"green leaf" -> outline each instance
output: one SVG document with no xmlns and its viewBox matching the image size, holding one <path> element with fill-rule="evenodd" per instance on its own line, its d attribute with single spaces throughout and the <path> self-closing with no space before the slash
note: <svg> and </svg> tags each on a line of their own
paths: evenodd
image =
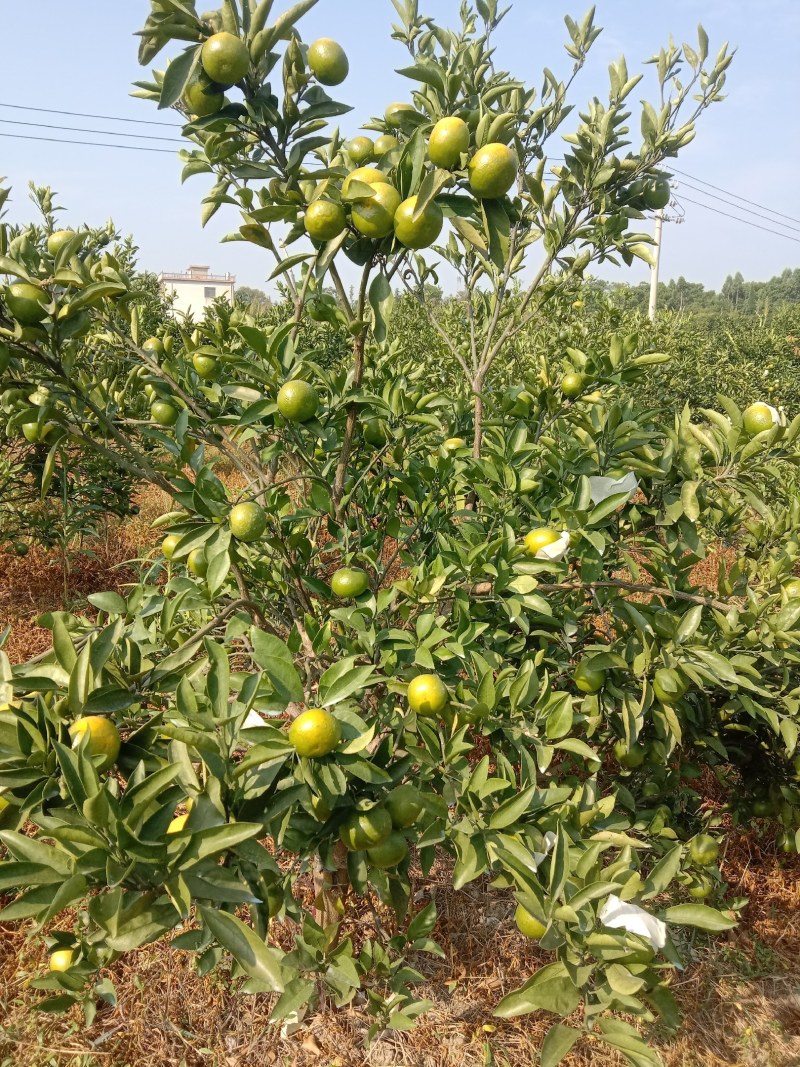
<svg viewBox="0 0 800 1067">
<path fill-rule="evenodd" d="M 514 796 L 509 800 L 500 805 L 490 818 L 489 825 L 491 829 L 501 829 L 516 823 L 530 808 L 532 799 L 538 787 L 534 784 L 519 794 Z"/>
<path fill-rule="evenodd" d="M 170 62 L 165 73 L 158 105 L 159 110 L 173 106 L 180 99 L 200 57 L 200 45 L 188 48 L 176 58 Z"/>
<path fill-rule="evenodd" d="M 376 668 L 372 665 L 355 667 L 356 657 L 348 657 L 329 667 L 320 678 L 318 693 L 318 702 L 320 707 L 327 707 L 343 700 L 357 692 L 361 691 L 367 684 L 377 684 L 378 679 L 370 679 Z"/>
<path fill-rule="evenodd" d="M 291 653 L 285 643 L 280 639 L 253 626 L 250 633 L 250 637 L 253 650 L 253 658 L 257 665 L 262 668 L 279 697 L 289 703 L 303 700 L 304 692 L 300 677 L 295 667 Z"/>
<path fill-rule="evenodd" d="M 675 877 L 680 869 L 683 847 L 679 844 L 668 851 L 654 866 L 645 883 L 642 899 L 649 899 L 664 891 Z"/>
<path fill-rule="evenodd" d="M 386 339 L 388 323 L 391 317 L 394 298 L 391 286 L 385 273 L 381 272 L 371 283 L 369 291 L 369 299 L 373 314 L 373 331 L 376 341 L 381 343 Z"/>
<path fill-rule="evenodd" d="M 247 974 L 260 981 L 267 983 L 273 991 L 282 992 L 284 988 L 284 980 L 279 956 L 276 950 L 269 947 L 246 925 L 236 916 L 200 905 L 199 909 L 202 920 L 222 947 L 228 950 Z"/>
<path fill-rule="evenodd" d="M 666 910 L 664 918 L 667 922 L 694 927 L 711 932 L 722 932 L 733 928 L 738 924 L 735 920 L 706 905 L 698 904 L 685 904 L 674 906 Z"/>
<path fill-rule="evenodd" d="M 565 1017 L 571 1014 L 577 1007 L 581 1000 L 581 994 L 572 981 L 564 964 L 560 961 L 544 966 L 524 985 L 501 1000 L 493 1014 L 501 1018 L 513 1018 L 539 1010 L 547 1010 Z"/>
<path fill-rule="evenodd" d="M 540 1067 L 556 1067 L 582 1036 L 581 1032 L 565 1025 L 556 1023 L 550 1029 L 546 1035 L 542 1045 L 540 1056 Z"/>
<path fill-rule="evenodd" d="M 125 615 L 127 612 L 127 605 L 123 598 L 117 593 L 112 591 L 104 592 L 90 594 L 87 598 L 90 603 L 101 611 L 111 615 Z"/>
</svg>

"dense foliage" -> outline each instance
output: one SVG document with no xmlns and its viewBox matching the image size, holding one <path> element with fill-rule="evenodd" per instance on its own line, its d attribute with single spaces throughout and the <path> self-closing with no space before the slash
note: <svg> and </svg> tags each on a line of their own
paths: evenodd
<svg viewBox="0 0 800 1067">
<path fill-rule="evenodd" d="M 553 1024 L 541 1060 L 555 1065 L 584 1034 L 615 1047 L 634 1065 L 658 1062 L 626 1015 L 678 1024 L 665 975 L 681 962 L 682 927 L 729 930 L 743 901 L 725 903 L 717 860 L 723 814 L 704 806 L 697 782 L 713 772 L 740 820 L 766 813 L 780 822 L 787 850 L 797 843 L 800 618 L 799 503 L 789 486 L 799 459 L 800 416 L 787 424 L 762 404 L 744 414 L 730 398 L 696 412 L 643 403 L 640 388 L 670 359 L 617 318 L 593 331 L 574 322 L 582 275 L 592 262 L 650 256 L 642 219 L 668 195 L 662 164 L 694 136 L 694 120 L 720 96 L 729 59 L 724 48 L 709 62 L 708 41 L 662 51 L 655 66 L 660 109 L 643 104 L 640 144 L 632 151 L 628 100 L 640 79 L 613 63 L 607 105 L 595 97 L 565 138 L 568 154 L 545 184 L 547 145 L 572 115 L 566 95 L 599 32 L 592 19 L 567 20 L 570 72 L 562 83 L 548 69 L 539 95 L 494 66 L 489 39 L 503 16 L 491 0 L 462 8 L 462 25 L 448 33 L 399 0 L 395 37 L 409 48 L 413 99 L 368 124 L 384 143 L 373 172 L 353 171 L 372 149 L 327 127 L 349 109 L 326 93 L 346 76 L 347 59 L 333 41 L 303 44 L 296 25 L 313 0 L 271 20 L 271 3 L 233 4 L 198 18 L 192 3 L 153 0 L 140 51 L 146 64 L 174 40 L 189 44 L 139 94 L 187 112 L 185 174 L 214 174 L 203 218 L 232 203 L 243 215 L 235 237 L 265 248 L 291 299 L 257 316 L 219 304 L 201 325 L 144 331 L 135 281 L 118 255 L 95 252 L 87 234 L 0 225 L 0 270 L 13 277 L 0 306 L 11 429 L 32 425 L 56 461 L 76 441 L 171 494 L 175 509 L 161 518 L 162 556 L 128 592 L 92 595 L 93 614 L 52 614 L 53 650 L 13 668 L 0 649 L 0 841 L 0 887 L 15 894 L 0 916 L 46 928 L 69 907 L 76 919 L 48 933 L 52 973 L 35 981 L 51 1011 L 115 996 L 104 967 L 125 952 L 167 935 L 207 973 L 229 953 L 245 993 L 275 993 L 274 1019 L 296 1018 L 320 1002 L 347 1005 L 363 987 L 372 1030 L 410 1027 L 427 1005 L 414 994 L 424 953 L 437 953 L 435 905 L 414 898 L 413 881 L 443 857 L 457 889 L 482 876 L 514 896 L 518 926 L 553 958 L 493 1009 L 505 1017 L 543 1010 L 565 1018 L 581 1008 L 582 1025 Z M 465 299 L 443 302 L 435 289 L 434 256 L 461 274 Z M 373 930 L 359 926 L 357 898 L 381 901 L 393 919 Z M 88 331 L 118 368 L 113 386 L 97 379 Z M 428 327 L 408 329 L 413 304 L 395 301 L 393 283 L 408 289 Z M 351 301 L 338 268 L 345 257 L 361 274 Z M 700 583 L 695 566 L 715 553 L 715 589 Z"/>
</svg>

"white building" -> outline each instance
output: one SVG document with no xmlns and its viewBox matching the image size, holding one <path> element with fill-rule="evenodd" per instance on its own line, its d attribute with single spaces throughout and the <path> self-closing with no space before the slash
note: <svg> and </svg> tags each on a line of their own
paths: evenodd
<svg viewBox="0 0 800 1067">
<path fill-rule="evenodd" d="M 196 320 L 202 319 L 205 308 L 219 298 L 223 298 L 232 304 L 234 297 L 235 277 L 229 273 L 223 276 L 212 275 L 207 265 L 191 265 L 187 271 L 174 273 L 162 272 L 159 276 L 159 280 L 167 295 L 174 295 L 173 312 L 182 315 L 190 315 Z"/>
</svg>

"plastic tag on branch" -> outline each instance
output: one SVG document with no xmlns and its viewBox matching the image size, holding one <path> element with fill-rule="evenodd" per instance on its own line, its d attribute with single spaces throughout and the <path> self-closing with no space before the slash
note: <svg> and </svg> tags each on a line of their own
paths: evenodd
<svg viewBox="0 0 800 1067">
<path fill-rule="evenodd" d="M 592 503 L 596 505 L 609 498 L 627 492 L 627 499 L 631 499 L 636 493 L 638 489 L 638 482 L 633 472 L 629 472 L 623 477 L 618 479 L 600 476 L 589 477 L 590 493 Z"/>
<path fill-rule="evenodd" d="M 555 541 L 538 549 L 535 559 L 546 560 L 553 562 L 558 562 L 562 560 L 568 551 L 570 544 L 570 536 L 569 531 L 562 531 L 560 537 Z"/>
<path fill-rule="evenodd" d="M 622 901 L 620 897 L 612 894 L 607 899 L 598 913 L 598 918 L 603 925 L 615 929 L 623 929 L 629 933 L 641 936 L 649 942 L 654 950 L 661 950 L 667 942 L 667 928 L 665 923 L 637 905 Z"/>
</svg>

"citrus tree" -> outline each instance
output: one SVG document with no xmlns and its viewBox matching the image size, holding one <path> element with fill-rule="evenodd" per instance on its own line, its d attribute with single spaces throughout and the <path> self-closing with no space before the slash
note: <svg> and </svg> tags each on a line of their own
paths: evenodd
<svg viewBox="0 0 800 1067">
<path fill-rule="evenodd" d="M 168 935 L 205 973 L 230 957 L 243 992 L 275 994 L 273 1019 L 300 1019 L 309 1005 L 347 1005 L 363 987 L 372 1030 L 409 1028 L 428 1004 L 413 992 L 435 943 L 436 902 L 421 903 L 412 886 L 441 860 L 456 890 L 483 876 L 507 896 L 522 935 L 537 939 L 552 959 L 492 1009 L 505 1018 L 543 1009 L 558 1017 L 542 1046 L 542 1064 L 556 1064 L 578 1040 L 607 1042 L 635 1065 L 659 1060 L 624 1015 L 678 1024 L 668 973 L 679 964 L 683 926 L 724 932 L 742 901 L 722 906 L 721 811 L 707 806 L 697 784 L 707 768 L 782 824 L 786 848 L 795 847 L 798 822 L 798 503 L 787 491 L 800 431 L 760 404 L 663 416 L 636 403 L 633 386 L 669 357 L 618 333 L 604 346 L 525 353 L 518 341 L 537 316 L 558 315 L 590 262 L 650 256 L 643 219 L 670 195 L 663 163 L 692 138 L 696 117 L 721 96 L 729 54 L 709 60 L 707 39 L 655 56 L 657 107 L 644 103 L 634 145 L 628 101 L 639 81 L 621 60 L 611 66 L 609 94 L 576 116 L 567 98 L 600 29 L 567 18 L 569 70 L 563 82 L 547 70 L 539 93 L 497 68 L 491 38 L 503 16 L 491 0 L 462 6 L 460 26 L 446 31 L 400 0 L 394 37 L 408 48 L 412 93 L 347 141 L 331 124 L 350 110 L 328 92 L 346 79 L 349 59 L 331 38 L 304 44 L 298 25 L 315 0 L 276 15 L 269 0 L 198 15 L 191 0 L 152 0 L 139 55 L 144 64 L 177 41 L 183 47 L 136 92 L 185 114 L 184 176 L 213 175 L 202 219 L 229 205 L 242 213 L 234 239 L 258 244 L 290 298 L 286 319 L 266 329 L 244 309 L 219 307 L 202 324 L 146 336 L 134 284 L 113 255 L 94 253 L 83 232 L 49 233 L 1 225 L 3 383 L 22 390 L 11 424 L 41 426 L 56 453 L 75 440 L 170 494 L 175 508 L 157 521 L 163 544 L 135 587 L 90 597 L 91 613 L 51 613 L 52 651 L 13 667 L 0 649 L 1 887 L 14 893 L 3 920 L 32 920 L 51 948 L 50 973 L 36 980 L 50 1010 L 115 998 L 107 967 L 121 954 Z M 397 288 L 408 289 L 450 355 L 448 374 L 397 338 L 393 306 Z M 77 322 L 90 321 L 121 369 L 112 387 L 97 380 Z M 349 338 L 347 354 L 321 359 L 309 321 Z M 464 286 L 459 302 L 435 299 L 437 262 L 454 267 Z M 700 584 L 694 567 L 724 535 L 715 589 Z M 546 155 L 559 133 L 564 158 L 551 166 Z M 515 382 L 503 356 L 522 354 Z M 24 392 L 47 388 L 43 404 Z"/>
</svg>

